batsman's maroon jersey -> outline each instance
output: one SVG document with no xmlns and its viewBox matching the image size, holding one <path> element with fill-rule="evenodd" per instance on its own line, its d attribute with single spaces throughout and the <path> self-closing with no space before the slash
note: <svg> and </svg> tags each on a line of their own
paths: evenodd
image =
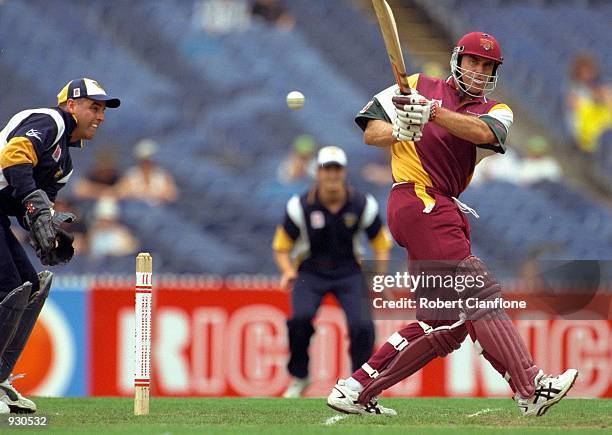
<svg viewBox="0 0 612 435">
<path fill-rule="evenodd" d="M 513 120 L 513 113 L 507 105 L 483 97 L 471 98 L 461 102 L 460 95 L 452 78 L 444 80 L 416 74 L 409 77 L 410 86 L 428 99 L 437 100 L 444 108 L 463 114 L 476 116 L 487 123 L 497 138 L 497 144 L 475 144 L 455 136 L 433 123 L 429 123 L 424 127 L 422 139 L 418 142 L 406 141 L 399 141 L 391 146 L 391 165 L 393 180 L 397 183 L 413 183 L 416 195 L 423 201 L 427 213 L 435 206 L 435 198 L 428 192 L 434 190 L 450 197 L 458 197 L 470 182 L 476 162 L 476 148 L 486 148 L 504 154 L 507 134 Z M 392 123 L 396 115 L 392 100 L 398 85 L 394 85 L 376 95 L 356 117 L 356 122 L 364 131 L 370 119 L 380 119 Z"/>
</svg>

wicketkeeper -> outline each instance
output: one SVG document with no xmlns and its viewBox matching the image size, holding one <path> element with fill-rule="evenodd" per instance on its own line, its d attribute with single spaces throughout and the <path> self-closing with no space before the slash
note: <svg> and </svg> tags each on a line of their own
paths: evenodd
<svg viewBox="0 0 612 435">
<path fill-rule="evenodd" d="M 22 396 L 11 384 L 11 373 L 24 348 L 46 299 L 51 285 L 52 273 L 48 271 L 37 273 L 19 242 L 11 231 L 9 217 L 14 216 L 29 233 L 30 240 L 42 264 L 52 266 L 69 262 L 74 253 L 72 235 L 61 227 L 62 223 L 71 223 L 76 217 L 70 213 L 54 213 L 53 203 L 59 190 L 65 186 L 73 172 L 69 147 L 83 148 L 83 140 L 91 140 L 104 120 L 105 107 L 119 108 L 120 100 L 107 95 L 103 88 L 94 80 L 83 78 L 68 82 L 57 96 L 58 107 L 25 110 L 14 115 L 0 133 L 0 413 L 19 412 L 34 412 L 37 406 L 30 400 Z"/>
</svg>

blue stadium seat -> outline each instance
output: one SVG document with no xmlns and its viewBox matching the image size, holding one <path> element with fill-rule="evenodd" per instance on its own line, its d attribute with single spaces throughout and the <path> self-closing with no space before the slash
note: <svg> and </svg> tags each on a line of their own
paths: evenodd
<svg viewBox="0 0 612 435">
<path fill-rule="evenodd" d="M 31 0 L 3 4 L 0 16 L 0 40 L 8 42 L 0 60 L 0 72 L 8 89 L 5 101 L 23 102 L 24 88 L 34 101 L 52 101 L 57 90 L 67 79 L 90 74 L 123 99 L 122 110 L 110 114 L 94 145 L 107 142 L 123 157 L 131 144 L 144 137 L 154 138 L 161 146 L 154 159 L 172 172 L 182 192 L 176 204 L 162 208 L 134 202 L 122 203 L 122 220 L 138 237 L 143 248 L 153 252 L 161 271 L 199 273 L 275 272 L 269 247 L 275 227 L 282 219 L 287 198 L 308 188 L 308 181 L 288 186 L 279 184 L 275 172 L 295 136 L 310 133 L 322 144 L 338 144 L 349 153 L 351 182 L 358 188 L 374 192 L 383 211 L 388 189 L 367 184 L 357 174 L 373 158 L 352 118 L 373 93 L 393 83 L 376 23 L 366 19 L 345 0 L 324 1 L 300 0 L 286 1 L 297 17 L 296 30 L 287 33 L 255 22 L 246 32 L 210 37 L 192 24 L 194 0 L 86 2 L 67 0 L 68 7 L 58 8 L 54 2 Z M 463 199 L 479 211 L 482 219 L 473 220 L 473 252 L 488 259 L 521 259 L 535 246 L 550 242 L 559 248 L 552 256 L 612 258 L 612 227 L 609 210 L 561 184 L 551 183 L 525 188 L 496 182 L 468 189 Z M 553 123 L 561 119 L 562 85 L 569 57 L 584 45 L 608 54 L 607 33 L 612 10 L 609 6 L 576 12 L 575 6 L 526 6 L 521 2 L 497 2 L 483 6 L 481 1 L 467 0 L 455 14 L 466 28 L 478 27 L 497 34 L 507 53 L 503 80 L 532 105 L 547 105 L 542 120 Z M 94 261 L 79 256 L 67 270 L 131 273 L 132 262 L 122 258 Z M 305 109 L 289 112 L 284 103 L 285 94 L 299 88 L 307 97 Z M 612 169 L 610 136 L 602 136 L 601 163 Z M 552 25 L 564 27 L 570 36 L 550 37 Z M 428 4 L 457 9 L 458 0 L 442 0 Z M 74 153 L 80 164 L 92 161 L 91 152 Z M 502 8 L 509 18 L 501 23 L 492 8 Z M 2 104 L 0 114 L 6 117 L 13 113 Z M 35 13 L 43 4 L 49 12 L 43 16 Z M 72 62 L 65 62 L 66 47 L 70 47 Z M 398 259 L 405 255 L 398 247 L 393 252 Z M 611 55 L 602 60 L 609 71 Z M 133 163 L 128 156 L 122 163 L 123 167 Z M 164 55 L 171 68 L 158 61 Z M 65 22 L 76 23 L 68 31 Z"/>
</svg>

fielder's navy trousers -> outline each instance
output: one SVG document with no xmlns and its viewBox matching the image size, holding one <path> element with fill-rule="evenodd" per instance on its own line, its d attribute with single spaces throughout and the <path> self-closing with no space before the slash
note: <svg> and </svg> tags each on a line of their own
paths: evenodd
<svg viewBox="0 0 612 435">
<path fill-rule="evenodd" d="M 357 369 L 368 360 L 372 352 L 375 338 L 374 328 L 367 298 L 364 293 L 361 273 L 342 278 L 331 279 L 318 276 L 310 273 L 300 272 L 297 278 L 291 294 L 291 317 L 287 322 L 289 339 L 290 355 L 288 370 L 291 375 L 298 378 L 304 378 L 308 376 L 308 365 L 309 361 L 308 350 L 311 337 L 314 332 L 312 321 L 324 295 L 331 292 L 340 304 L 346 316 L 348 326 L 350 342 L 350 353 L 353 371 Z"/>
</svg>

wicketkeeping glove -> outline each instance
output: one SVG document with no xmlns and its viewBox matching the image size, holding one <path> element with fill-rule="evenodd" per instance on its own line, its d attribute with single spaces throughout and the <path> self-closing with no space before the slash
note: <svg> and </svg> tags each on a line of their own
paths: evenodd
<svg viewBox="0 0 612 435">
<path fill-rule="evenodd" d="M 43 265 L 48 266 L 53 266 L 66 263 L 73 257 L 74 253 L 73 243 L 75 238 L 71 233 L 61 228 L 61 223 L 71 223 L 76 220 L 76 216 L 72 213 L 61 212 L 53 214 L 52 221 L 52 226 L 56 234 L 52 248 L 46 252 L 34 241 L 32 233 L 30 236 L 30 244 L 35 250 L 37 256 Z"/>
<path fill-rule="evenodd" d="M 63 229 L 59 228 L 56 236 L 55 247 L 48 252 L 42 252 L 37 249 L 36 254 L 39 258 L 42 264 L 46 266 L 54 266 L 66 263 L 70 261 L 74 254 L 74 249 L 73 244 L 74 240 L 74 236 Z"/>
<path fill-rule="evenodd" d="M 43 190 L 38 189 L 31 193 L 23 199 L 22 203 L 25 208 L 25 220 L 29 229 L 31 238 L 35 244 L 36 248 L 44 252 L 48 252 L 53 247 L 56 234 L 56 228 L 52 225 L 53 212 L 52 204 L 47 195 Z"/>
</svg>

